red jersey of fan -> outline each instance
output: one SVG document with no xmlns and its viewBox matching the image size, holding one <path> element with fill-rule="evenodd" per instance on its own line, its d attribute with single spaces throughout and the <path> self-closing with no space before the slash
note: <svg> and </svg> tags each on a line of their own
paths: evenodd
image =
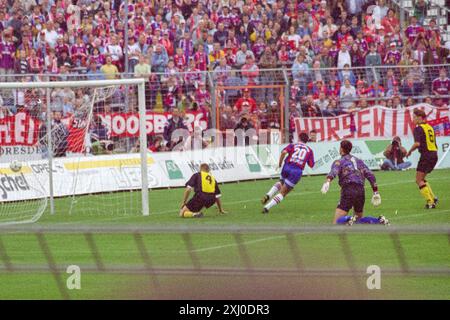
<svg viewBox="0 0 450 320">
<path fill-rule="evenodd" d="M 186 67 L 186 59 L 184 55 L 180 55 L 176 54 L 173 59 L 176 67 L 179 71 L 184 71 Z"/>
<path fill-rule="evenodd" d="M 250 108 L 250 112 L 252 113 L 256 111 L 257 110 L 257 106 L 256 102 L 253 98 L 249 97 L 249 98 L 242 97 L 238 99 L 235 105 L 238 110 L 238 112 L 241 112 L 244 104 L 248 104 Z"/>
<path fill-rule="evenodd" d="M 86 119 L 80 119 L 73 116 L 68 119 L 67 127 L 69 131 L 69 133 L 67 140 L 68 144 L 68 149 L 70 152 L 79 153 L 84 152 L 85 148 L 85 137 L 87 128 Z"/>
</svg>

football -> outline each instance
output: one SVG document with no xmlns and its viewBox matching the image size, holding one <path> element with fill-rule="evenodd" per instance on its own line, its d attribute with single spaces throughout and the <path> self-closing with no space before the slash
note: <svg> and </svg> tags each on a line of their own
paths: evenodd
<svg viewBox="0 0 450 320">
<path fill-rule="evenodd" d="M 14 172 L 18 172 L 20 171 L 22 167 L 22 163 L 21 162 L 17 160 L 13 160 L 10 164 L 10 169 Z"/>
</svg>

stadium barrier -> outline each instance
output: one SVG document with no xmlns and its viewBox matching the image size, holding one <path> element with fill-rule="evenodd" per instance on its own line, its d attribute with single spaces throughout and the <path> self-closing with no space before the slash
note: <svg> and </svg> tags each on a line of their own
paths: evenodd
<svg viewBox="0 0 450 320">
<path fill-rule="evenodd" d="M 62 298 L 71 299 L 70 293 L 63 278 L 67 265 L 56 264 L 54 247 L 49 246 L 48 237 L 55 234 L 83 236 L 89 248 L 89 253 L 96 264 L 77 265 L 83 273 L 99 274 L 148 275 L 155 293 L 163 293 L 159 280 L 163 276 L 173 276 L 188 275 L 196 277 L 209 276 L 249 276 L 251 281 L 263 277 L 314 278 L 325 277 L 340 278 L 349 276 L 352 280 L 352 285 L 358 293 L 359 299 L 367 296 L 366 278 L 367 270 L 357 263 L 358 252 L 352 251 L 351 236 L 362 235 L 369 237 L 376 235 L 388 235 L 398 262 L 398 267 L 382 268 L 382 276 L 421 277 L 436 277 L 449 278 L 450 272 L 448 265 L 436 265 L 432 267 L 414 266 L 409 260 L 402 245 L 401 236 L 408 235 L 436 235 L 448 238 L 450 245 L 450 229 L 445 226 L 438 227 L 414 226 L 392 227 L 366 226 L 362 228 L 353 228 L 336 226 L 324 227 L 294 227 L 272 226 L 247 227 L 229 226 L 205 226 L 175 227 L 151 226 L 44 226 L 30 225 L 28 226 L 16 226 L 0 227 L 0 273 L 11 274 L 32 273 L 53 275 Z M 330 267 L 312 268 L 305 265 L 301 249 L 303 244 L 295 236 L 321 234 L 336 236 L 342 253 L 346 262 L 346 267 Z M 273 268 L 260 266 L 252 257 L 252 251 L 243 237 L 243 235 L 279 236 L 285 240 L 285 253 L 294 261 L 294 267 Z M 194 237 L 201 234 L 213 235 L 228 234 L 233 241 L 227 245 L 237 247 L 235 266 L 225 267 L 218 265 L 203 265 L 197 253 Z M 190 260 L 190 265 L 182 266 L 158 266 L 153 263 L 151 253 L 144 240 L 145 235 L 179 235 Z M 106 263 L 102 258 L 102 253 L 96 243 L 96 237 L 110 235 L 110 237 L 128 235 L 133 238 L 135 247 L 140 257 L 142 261 L 131 265 Z M 2 240 L 12 234 L 34 236 L 38 246 L 45 259 L 45 264 L 27 264 L 13 263 L 9 255 L 9 249 Z"/>
</svg>

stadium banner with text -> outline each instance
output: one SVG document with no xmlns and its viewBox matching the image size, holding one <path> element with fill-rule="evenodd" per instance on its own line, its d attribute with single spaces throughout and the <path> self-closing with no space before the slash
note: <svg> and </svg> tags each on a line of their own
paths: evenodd
<svg viewBox="0 0 450 320">
<path fill-rule="evenodd" d="M 233 147 L 229 148 L 215 148 L 199 150 L 176 152 L 148 153 L 148 179 L 150 188 L 178 187 L 183 186 L 193 173 L 197 172 L 201 163 L 208 163 L 214 175 L 219 182 L 229 182 L 239 180 L 260 179 L 269 177 L 275 174 L 275 170 L 263 166 L 253 148 L 249 147 Z M 135 190 L 141 187 L 140 154 L 121 154 L 94 156 L 57 158 L 53 159 L 53 177 L 54 195 L 57 197 L 73 195 Z M 49 168 L 47 160 L 23 162 L 22 170 L 18 173 L 14 173 L 9 167 L 9 162 L 0 163 L 0 202 L 40 198 L 49 194 Z"/>
<path fill-rule="evenodd" d="M 12 159 L 37 159 L 46 151 L 45 142 L 45 136 L 39 136 L 46 132 L 41 127 L 46 125 L 41 120 L 31 116 L 24 112 L 18 112 L 17 114 L 0 118 L 0 155 L 4 161 L 8 161 Z M 139 137 L 139 117 L 138 113 L 103 113 L 97 115 L 101 118 L 112 138 Z M 63 118 L 62 122 L 68 130 L 67 143 L 68 141 L 68 152 L 79 153 L 84 145 L 86 130 L 86 122 L 79 123 L 74 116 Z M 147 112 L 146 117 L 146 129 L 148 135 L 155 135 L 163 133 L 164 127 L 172 116 L 170 112 L 159 113 L 153 112 Z M 206 130 L 208 124 L 202 112 L 186 112 L 184 115 L 184 121 L 189 131 L 193 131 L 194 127 L 199 126 Z"/>
<path fill-rule="evenodd" d="M 353 146 L 351 154 L 359 158 L 372 170 L 379 170 L 385 158 L 383 154 L 388 145 L 392 144 L 392 139 L 361 140 L 351 139 Z M 307 143 L 313 150 L 316 164 L 313 169 L 305 166 L 304 174 L 318 175 L 323 174 L 328 174 L 331 168 L 333 162 L 341 157 L 339 153 L 340 146 L 340 142 L 329 142 Z M 450 168 L 450 136 L 438 136 L 436 140 L 438 147 L 438 162 L 435 168 Z M 408 158 L 403 159 L 412 163 L 411 168 L 416 168 L 420 157 L 419 151 L 416 151 Z M 401 139 L 402 146 L 409 150 L 414 142 L 413 137 Z M 284 144 L 278 153 L 274 153 L 271 157 L 278 159 L 280 152 L 288 144 Z"/>
<path fill-rule="evenodd" d="M 295 128 L 297 135 L 301 132 L 309 132 L 313 130 L 317 131 L 317 137 L 318 141 L 338 141 L 344 139 L 368 139 L 387 138 L 395 136 L 406 137 L 411 137 L 415 126 L 413 122 L 413 112 L 414 108 L 418 108 L 422 109 L 426 112 L 428 121 L 434 121 L 443 128 L 450 128 L 448 124 L 448 120 L 450 116 L 450 110 L 447 108 L 438 108 L 428 104 L 418 104 L 416 105 L 402 109 L 393 109 L 380 106 L 376 106 L 362 110 L 356 111 L 351 114 L 342 115 L 334 117 L 304 117 L 295 118 Z M 450 134 L 450 129 L 443 129 L 439 131 L 440 136 Z"/>
<path fill-rule="evenodd" d="M 217 148 L 178 152 L 148 153 L 148 179 L 150 188 L 182 187 L 193 173 L 197 172 L 201 163 L 208 163 L 218 182 L 230 182 L 278 177 L 280 171 L 277 165 L 280 153 L 285 145 L 261 145 L 260 146 Z M 130 191 L 139 189 L 141 185 L 140 154 L 115 154 L 108 155 L 66 158 L 55 158 L 53 165 L 53 183 L 55 196 L 59 197 L 64 196 L 122 191 Z M 49 195 L 49 168 L 47 160 L 24 162 L 21 172 L 16 173 L 11 170 L 7 161 L 0 164 L 0 202 L 42 198 Z M 384 159 L 382 152 L 393 141 L 389 140 L 352 140 L 354 146 L 351 154 L 362 159 L 372 170 L 378 170 Z M 333 161 L 340 158 L 339 151 L 339 142 L 309 143 L 314 152 L 316 164 L 313 169 L 306 167 L 304 174 L 316 175 L 328 173 Z M 439 160 L 437 168 L 450 168 L 450 137 L 437 137 Z M 412 167 L 416 167 L 420 155 L 416 151 L 408 160 L 412 162 Z M 402 145 L 408 149 L 413 143 L 413 139 L 402 139 Z"/>
<path fill-rule="evenodd" d="M 39 138 L 39 134 L 40 120 L 36 119 L 24 112 L 20 112 L 14 115 L 6 116 L 0 118 L 0 147 L 13 146 L 32 146 L 37 144 Z"/>
<path fill-rule="evenodd" d="M 112 137 L 139 137 L 139 113 L 96 113 L 101 118 L 103 123 L 108 129 Z M 145 122 L 147 135 L 153 135 L 162 134 L 164 131 L 164 127 L 172 116 L 172 113 L 168 112 L 159 113 L 153 112 L 147 112 Z M 202 112 L 186 112 L 184 115 L 184 121 L 189 131 L 193 131 L 195 126 L 199 126 L 206 130 L 208 124 L 206 120 L 202 120 L 206 118 Z"/>
<path fill-rule="evenodd" d="M 333 162 L 341 157 L 339 152 L 340 146 L 340 142 L 330 142 L 324 143 L 318 142 L 320 143 L 309 143 L 310 147 L 313 149 L 315 161 L 315 165 L 313 168 L 305 167 L 304 173 L 314 175 L 321 174 L 325 174 L 329 173 L 331 166 Z M 352 154 L 364 161 L 365 164 L 371 169 L 379 169 L 378 163 L 373 155 L 368 148 L 364 140 L 352 140 L 353 145 Z"/>
</svg>

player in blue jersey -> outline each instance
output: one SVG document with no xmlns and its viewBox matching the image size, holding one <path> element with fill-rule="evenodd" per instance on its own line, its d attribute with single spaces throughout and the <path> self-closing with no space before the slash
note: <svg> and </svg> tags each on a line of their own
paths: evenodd
<svg viewBox="0 0 450 320">
<path fill-rule="evenodd" d="M 363 161 L 350 154 L 352 147 L 352 142 L 345 140 L 340 143 L 340 153 L 342 158 L 334 162 L 325 182 L 322 187 L 321 191 L 323 194 L 327 193 L 331 182 L 334 178 L 339 177 L 339 184 L 341 187 L 341 194 L 340 201 L 336 209 L 333 224 L 346 224 L 351 225 L 354 223 L 379 224 L 389 224 L 389 222 L 383 215 L 378 218 L 372 217 L 363 217 L 363 212 L 365 200 L 365 193 L 364 184 L 366 179 L 370 182 L 373 192 L 372 203 L 375 207 L 381 204 L 381 197 L 379 194 L 376 179 L 371 170 L 367 167 Z M 354 209 L 354 216 L 347 215 L 352 208 Z"/>
<path fill-rule="evenodd" d="M 300 180 L 306 164 L 307 164 L 312 168 L 315 163 L 312 149 L 305 144 L 310 140 L 306 133 L 301 133 L 299 137 L 301 142 L 293 144 L 290 144 L 282 150 L 279 160 L 279 168 L 284 163 L 281 174 L 280 181 L 274 184 L 267 194 L 262 198 L 261 202 L 265 205 L 263 209 L 263 213 L 268 213 L 271 208 L 281 202 Z"/>
</svg>

